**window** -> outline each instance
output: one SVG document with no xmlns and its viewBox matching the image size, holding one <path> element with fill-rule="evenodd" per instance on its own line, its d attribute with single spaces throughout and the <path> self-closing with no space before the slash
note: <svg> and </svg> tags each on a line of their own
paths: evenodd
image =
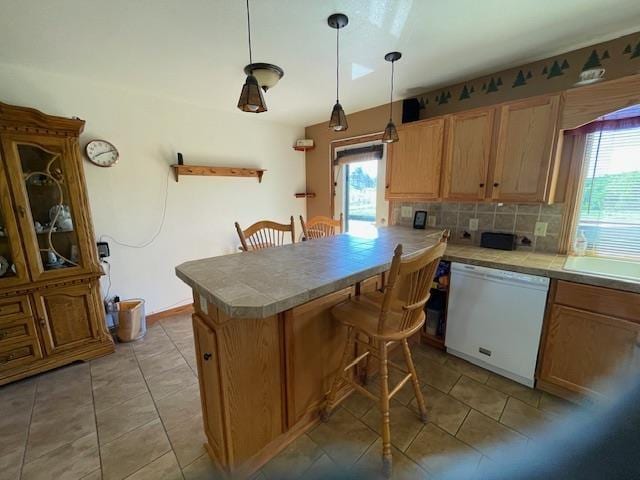
<svg viewBox="0 0 640 480">
<path fill-rule="evenodd" d="M 589 252 L 594 255 L 640 258 L 640 127 L 634 126 L 629 128 L 606 130 L 596 130 L 586 135 L 585 156 L 582 196 L 578 212 L 576 233 L 582 231 L 587 238 Z"/>
</svg>

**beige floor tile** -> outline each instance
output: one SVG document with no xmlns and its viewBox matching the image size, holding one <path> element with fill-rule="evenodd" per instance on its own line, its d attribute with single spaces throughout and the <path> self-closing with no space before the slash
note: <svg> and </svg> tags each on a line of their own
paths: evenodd
<svg viewBox="0 0 640 480">
<path fill-rule="evenodd" d="M 102 471 L 100 468 L 96 470 L 81 478 L 81 480 L 102 480 Z"/>
<path fill-rule="evenodd" d="M 186 363 L 159 375 L 157 375 L 147 378 L 148 387 L 155 400 L 159 399 L 174 393 L 196 383 L 197 379 L 190 367 Z"/>
<path fill-rule="evenodd" d="M 489 377 L 489 371 L 488 371 L 465 360 L 451 355 L 449 355 L 445 361 L 444 365 L 456 371 L 481 383 L 485 383 Z"/>
<path fill-rule="evenodd" d="M 492 459 L 500 458 L 500 456 L 505 450 L 505 446 L 514 447 L 521 446 L 527 444 L 527 438 L 520 434 L 504 426 L 498 422 L 479 412 L 471 410 L 460 429 L 456 437 Z"/>
<path fill-rule="evenodd" d="M 427 419 L 449 433 L 455 435 L 469 412 L 470 407 L 450 396 L 430 386 L 423 387 L 423 395 L 427 411 Z M 415 412 L 419 411 L 416 400 L 413 400 L 410 406 Z"/>
<path fill-rule="evenodd" d="M 302 476 L 306 480 L 324 480 L 336 478 L 336 471 L 342 471 L 331 459 L 326 453 L 323 453 L 310 467 Z"/>
<path fill-rule="evenodd" d="M 176 459 L 174 453 L 170 451 L 142 468 L 126 479 L 129 480 L 182 480 L 183 476 Z"/>
<path fill-rule="evenodd" d="M 420 385 L 431 385 L 447 394 L 456 383 L 460 377 L 459 373 L 433 359 L 424 357 L 426 358 L 416 358 L 415 365 Z"/>
<path fill-rule="evenodd" d="M 154 355 L 142 358 L 139 358 L 139 364 L 145 378 L 150 378 L 157 375 L 163 374 L 173 369 L 186 364 L 185 360 L 178 350 L 173 347 L 173 345 L 171 350 Z"/>
<path fill-rule="evenodd" d="M 90 365 L 91 375 L 94 389 L 101 386 L 101 381 L 109 381 L 109 379 L 121 377 L 124 373 L 138 368 L 138 364 L 132 350 L 121 352 L 117 352 L 109 356 L 106 356 L 92 361 Z"/>
<path fill-rule="evenodd" d="M 100 446 L 104 480 L 119 480 L 125 478 L 169 451 L 171 447 L 159 418 L 151 422 L 128 433 L 109 443 Z"/>
<path fill-rule="evenodd" d="M 0 412 L 4 413 L 0 419 L 0 423 L 4 417 L 10 415 L 21 415 L 30 412 L 33 405 L 37 382 L 37 377 L 31 378 L 0 387 Z"/>
<path fill-rule="evenodd" d="M 141 395 L 111 408 L 96 413 L 99 439 L 101 444 L 106 444 L 116 439 L 124 434 L 150 422 L 159 417 L 152 399 L 149 393 L 146 392 Z"/>
<path fill-rule="evenodd" d="M 0 480 L 18 480 L 20 477 L 20 471 L 21 469 L 24 451 L 24 442 L 21 444 L 15 445 L 9 450 L 0 448 L 0 474 Z"/>
<path fill-rule="evenodd" d="M 573 403 L 553 395 L 543 392 L 540 398 L 539 408 L 545 412 L 558 416 L 565 416 L 576 411 L 580 407 Z"/>
<path fill-rule="evenodd" d="M 127 370 L 123 370 L 119 375 L 112 375 L 104 377 L 98 381 L 94 380 L 93 385 L 94 391 L 93 393 L 96 412 L 100 412 L 118 405 L 148 392 L 147 386 L 141 372 L 136 363 L 135 366 Z"/>
<path fill-rule="evenodd" d="M 355 416 L 359 418 L 365 414 L 373 407 L 378 405 L 374 401 L 362 394 L 355 391 L 340 404 L 346 409 Z"/>
<path fill-rule="evenodd" d="M 358 461 L 353 470 L 354 475 L 358 478 L 384 480 L 385 478 L 382 472 L 382 440 L 380 437 Z M 411 480 L 426 479 L 427 473 L 421 467 L 399 450 L 392 446 L 392 480 Z"/>
<path fill-rule="evenodd" d="M 307 435 L 302 435 L 275 457 L 262 467 L 262 472 L 268 480 L 291 479 L 295 479 L 300 477 L 304 472 L 310 468 L 313 464 L 323 453 L 322 449 Z"/>
<path fill-rule="evenodd" d="M 25 457 L 25 462 L 30 462 L 43 455 L 59 448 L 91 433 L 95 433 L 96 429 L 93 404 L 74 405 L 73 403 L 68 403 L 53 410 L 50 405 L 44 404 L 35 407 L 29 431 L 29 435 Z"/>
<path fill-rule="evenodd" d="M 508 399 L 504 412 L 501 417 L 500 422 L 524 435 L 533 438 L 537 437 L 542 433 L 550 428 L 553 417 L 515 398 L 512 397 Z"/>
<path fill-rule="evenodd" d="M 142 339 L 132 343 L 133 348 L 135 355 L 139 362 L 146 358 L 160 354 L 167 353 L 175 349 L 174 345 L 170 338 L 162 330 L 161 334 L 145 337 Z"/>
<path fill-rule="evenodd" d="M 481 457 L 480 453 L 456 438 L 452 436 L 432 423 L 428 423 L 405 452 L 407 456 L 430 473 L 437 474 L 449 468 L 462 462 L 468 462 L 477 465 Z"/>
<path fill-rule="evenodd" d="M 168 430 L 178 428 L 181 424 L 184 418 L 188 418 L 202 411 L 199 394 L 199 384 L 194 384 L 180 391 L 156 401 L 156 405 L 163 422 L 165 426 Z"/>
<path fill-rule="evenodd" d="M 474 380 L 468 377 L 462 376 L 450 392 L 451 396 L 461 401 L 487 415 L 497 420 L 499 419 L 506 404 L 507 396 L 501 392 L 485 386 Z"/>
<path fill-rule="evenodd" d="M 18 450 L 23 451 L 28 434 L 31 415 L 31 410 L 21 408 L 16 411 L 5 415 L 4 410 L 0 415 L 0 455 L 4 456 L 15 453 Z"/>
<path fill-rule="evenodd" d="M 448 357 L 447 353 L 445 351 L 432 347 L 432 346 L 419 343 L 411 344 L 411 349 L 412 355 L 414 362 L 418 361 L 418 357 L 427 358 L 438 363 L 443 364 L 445 363 Z"/>
<path fill-rule="evenodd" d="M 202 415 L 199 411 L 188 417 L 183 417 L 179 425 L 167 430 L 168 437 L 181 467 L 185 467 L 190 464 L 205 452 L 204 445 L 206 438 L 204 431 Z"/>
<path fill-rule="evenodd" d="M 394 395 L 393 399 L 404 405 L 409 405 L 415 397 L 414 390 L 411 382 L 409 381 Z M 394 369 L 390 369 L 389 374 L 389 389 L 390 391 L 403 379 L 404 374 Z M 380 389 L 379 376 L 376 374 L 371 380 L 367 386 L 368 390 L 378 397 L 380 396 Z"/>
<path fill-rule="evenodd" d="M 209 457 L 208 454 L 205 454 L 183 469 L 183 472 L 185 480 L 212 480 L 222 478 L 222 474 Z"/>
<path fill-rule="evenodd" d="M 518 399 L 534 407 L 538 407 L 540 398 L 542 393 L 541 391 L 533 389 L 496 374 L 490 374 L 489 378 L 486 385 Z"/>
<path fill-rule="evenodd" d="M 316 443 L 330 456 L 333 461 L 341 466 L 349 466 L 354 464 L 358 459 L 379 436 L 362 423 L 355 417 L 344 409 L 339 407 L 333 413 L 327 423 L 321 423 L 309 433 L 309 437 Z"/>
<path fill-rule="evenodd" d="M 48 453 L 29 463 L 24 463 L 22 480 L 74 480 L 79 479 L 94 471 L 100 467 L 100 459 L 96 433 L 91 433 L 77 439 L 70 443 Z"/>
<path fill-rule="evenodd" d="M 196 376 L 198 375 L 197 368 L 195 346 L 191 346 L 180 351 L 181 354 Z"/>
<path fill-rule="evenodd" d="M 54 370 L 38 378 L 35 400 L 35 408 L 46 406 L 50 411 L 54 411 L 58 406 L 65 407 L 69 402 L 77 405 L 93 402 L 92 394 L 90 364 L 85 363 L 71 365 Z"/>
<path fill-rule="evenodd" d="M 390 419 L 391 441 L 394 446 L 403 452 L 413 440 L 424 425 L 415 411 L 414 411 L 392 399 L 390 405 Z M 363 422 L 380 435 L 381 435 L 381 414 L 379 408 L 371 408 L 367 414 L 362 417 Z"/>
</svg>

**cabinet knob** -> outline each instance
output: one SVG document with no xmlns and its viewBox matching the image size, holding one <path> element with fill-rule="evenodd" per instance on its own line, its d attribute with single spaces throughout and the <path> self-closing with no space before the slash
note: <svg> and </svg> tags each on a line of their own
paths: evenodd
<svg viewBox="0 0 640 480">
<path fill-rule="evenodd" d="M 44 318 L 40 317 L 39 320 L 39 324 L 40 322 L 41 327 L 45 328 L 46 326 L 46 322 Z"/>
<path fill-rule="evenodd" d="M 482 189 L 485 185 L 484 183 L 480 183 L 479 185 Z"/>
<path fill-rule="evenodd" d="M 499 185 L 498 181 L 497 183 L 496 181 L 493 185 L 494 187 L 498 187 Z"/>
<path fill-rule="evenodd" d="M 18 205 L 17 208 L 17 210 L 21 218 L 24 218 L 26 212 L 24 206 L 20 205 Z"/>
<path fill-rule="evenodd" d="M 211 353 L 205 353 L 203 356 L 204 360 L 207 361 L 212 357 Z"/>
</svg>

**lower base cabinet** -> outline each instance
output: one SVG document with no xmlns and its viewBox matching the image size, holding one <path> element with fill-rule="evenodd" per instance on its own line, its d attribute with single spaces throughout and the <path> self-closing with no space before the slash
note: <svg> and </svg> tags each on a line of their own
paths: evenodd
<svg viewBox="0 0 640 480">
<path fill-rule="evenodd" d="M 626 377 L 640 373 L 640 295 L 603 288 L 555 280 L 551 290 L 541 349 L 538 377 L 538 387 L 571 399 L 577 394 L 597 399 L 606 396 L 609 388 Z"/>
</svg>

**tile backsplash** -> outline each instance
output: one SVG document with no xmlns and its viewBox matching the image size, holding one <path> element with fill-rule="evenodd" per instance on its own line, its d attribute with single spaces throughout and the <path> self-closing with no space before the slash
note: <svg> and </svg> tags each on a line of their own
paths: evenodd
<svg viewBox="0 0 640 480">
<path fill-rule="evenodd" d="M 451 230 L 451 242 L 459 244 L 479 245 L 481 232 L 488 231 L 514 233 L 518 235 L 518 249 L 526 249 L 532 251 L 554 253 L 558 251 L 558 243 L 564 208 L 563 204 L 544 205 L 522 204 L 438 202 L 420 203 L 392 202 L 392 222 L 399 225 L 411 226 L 413 222 L 413 215 L 416 210 L 427 210 L 429 218 L 435 217 L 435 228 L 447 228 Z M 546 236 L 536 236 L 534 233 L 537 221 L 547 223 Z M 401 207 L 411 207 L 411 217 L 401 217 Z M 478 225 L 477 231 L 471 231 L 469 221 L 473 219 L 477 219 Z"/>
</svg>

